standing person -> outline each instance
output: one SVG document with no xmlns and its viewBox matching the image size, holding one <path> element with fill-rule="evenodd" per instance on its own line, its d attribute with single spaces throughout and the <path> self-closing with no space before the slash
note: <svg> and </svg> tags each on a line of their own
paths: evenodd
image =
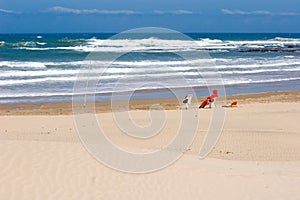
<svg viewBox="0 0 300 200">
<path fill-rule="evenodd" d="M 183 101 L 184 106 L 185 104 L 186 111 L 189 107 L 189 104 L 191 104 L 192 95 L 190 94 L 186 96 L 185 97 Z"/>
<path fill-rule="evenodd" d="M 209 106 L 210 107 L 208 108 L 215 107 L 215 101 L 218 96 L 218 90 L 213 90 L 213 94 L 207 98 L 208 100 Z"/>
<path fill-rule="evenodd" d="M 210 96 L 206 98 L 207 99 L 203 101 L 199 107 L 200 108 L 198 109 L 203 108 L 207 105 L 209 105 L 209 108 L 214 107 L 215 107 L 215 100 L 218 96 L 218 90 L 213 90 L 213 94 Z"/>
</svg>

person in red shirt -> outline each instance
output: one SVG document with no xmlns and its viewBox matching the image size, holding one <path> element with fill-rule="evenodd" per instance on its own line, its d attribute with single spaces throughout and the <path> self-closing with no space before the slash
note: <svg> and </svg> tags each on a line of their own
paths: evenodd
<svg viewBox="0 0 300 200">
<path fill-rule="evenodd" d="M 203 108 L 207 105 L 209 105 L 209 108 L 213 107 L 211 106 L 214 105 L 215 101 L 215 100 L 218 96 L 218 90 L 213 90 L 213 94 L 211 96 L 207 97 L 207 99 L 203 101 L 199 107 L 199 108 Z"/>
</svg>

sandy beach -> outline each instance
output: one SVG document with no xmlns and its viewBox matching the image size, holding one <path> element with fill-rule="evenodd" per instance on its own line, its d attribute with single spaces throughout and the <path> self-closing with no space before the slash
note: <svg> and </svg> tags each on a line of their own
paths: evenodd
<svg viewBox="0 0 300 200">
<path fill-rule="evenodd" d="M 98 162 L 85 150 L 78 137 L 72 114 L 72 107 L 70 103 L 0 105 L 0 164 L 0 197 L 5 199 L 173 199 L 294 199 L 300 196 L 300 117 L 300 91 L 254 94 L 227 96 L 227 102 L 238 101 L 238 108 L 226 108 L 226 118 L 222 134 L 218 142 L 208 157 L 203 160 L 198 159 L 199 150 L 209 127 L 212 111 L 208 109 L 197 110 L 200 122 L 196 137 L 191 147 L 187 149 L 183 157 L 169 167 L 156 172 L 138 175 L 123 173 L 111 169 Z M 114 144 L 131 151 L 150 151 L 163 148 L 173 138 L 177 128 L 177 121 L 181 111 L 176 99 L 149 99 L 130 101 L 130 114 L 135 122 L 140 125 L 146 125 L 150 122 L 148 110 L 152 104 L 160 104 L 166 111 L 167 120 L 163 131 L 158 135 L 147 140 L 141 140 L 128 137 L 115 126 L 109 103 L 97 103 L 97 120 L 103 124 L 103 129 L 107 136 Z M 194 103 L 191 109 L 197 109 L 199 103 Z M 199 97 L 198 101 L 204 98 Z"/>
</svg>

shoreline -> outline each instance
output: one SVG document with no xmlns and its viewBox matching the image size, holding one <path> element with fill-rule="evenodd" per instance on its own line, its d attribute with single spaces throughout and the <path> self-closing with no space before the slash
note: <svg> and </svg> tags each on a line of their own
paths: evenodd
<svg viewBox="0 0 300 200">
<path fill-rule="evenodd" d="M 73 115 L 72 106 L 72 102 L 60 102 L 56 103 L 20 104 L 0 104 L 0 116 L 23 115 Z M 300 90 L 293 91 L 269 92 L 262 93 L 250 94 L 245 94 L 231 95 L 226 97 L 226 102 L 227 104 L 233 101 L 238 101 L 239 104 L 266 103 L 276 102 L 279 103 L 293 103 L 300 102 Z M 129 110 L 149 110 L 152 105 L 157 104 L 161 106 L 166 110 L 175 110 L 180 109 L 180 102 L 175 98 L 159 98 L 155 99 L 146 99 L 130 100 L 129 105 Z M 96 113 L 104 113 L 111 112 L 111 102 L 95 102 L 96 109 Z M 193 107 L 199 106 L 202 100 L 206 98 L 205 96 L 197 98 L 197 102 L 194 101 L 192 104 Z M 219 97 L 222 98 L 224 101 L 224 97 Z"/>
<path fill-rule="evenodd" d="M 300 80 L 291 80 L 287 81 L 281 82 L 251 83 L 235 84 L 225 86 L 225 93 L 219 95 L 235 96 L 233 95 L 245 95 L 250 94 L 267 93 L 295 91 L 300 91 Z M 74 97 L 72 92 L 63 94 L 41 95 L 28 96 L 20 95 L 4 96 L 0 98 L 0 105 L 7 104 L 38 104 L 51 103 L 72 102 L 73 97 Z M 160 88 L 144 89 L 139 89 L 135 90 L 130 99 L 137 100 L 151 99 L 168 98 L 177 98 L 172 91 L 176 91 L 176 96 L 185 96 L 189 89 L 183 86 L 183 87 Z M 129 90 L 124 91 L 114 92 L 95 92 L 95 98 L 96 102 L 110 102 L 112 94 L 118 98 L 123 96 L 123 95 L 127 96 L 133 91 Z M 209 94 L 206 86 L 191 86 L 197 96 L 209 96 Z M 222 92 L 222 86 L 219 88 L 219 86 L 215 86 L 214 89 L 219 89 L 220 93 Z"/>
</svg>

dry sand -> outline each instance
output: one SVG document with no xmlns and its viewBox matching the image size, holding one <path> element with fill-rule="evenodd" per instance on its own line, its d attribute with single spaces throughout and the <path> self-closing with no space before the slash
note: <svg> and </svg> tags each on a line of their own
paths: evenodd
<svg viewBox="0 0 300 200">
<path fill-rule="evenodd" d="M 99 163 L 86 151 L 78 138 L 70 110 L 70 104 L 65 103 L 36 105 L 0 105 L 0 152 L 0 199 L 165 199 L 297 199 L 300 195 L 300 112 L 299 91 L 291 92 L 273 93 L 250 95 L 242 95 L 229 97 L 229 101 L 238 100 L 239 108 L 226 108 L 226 120 L 222 134 L 217 144 L 209 156 L 203 160 L 199 160 L 197 156 L 210 122 L 212 110 L 207 109 L 199 110 L 197 115 L 200 119 L 200 126 L 197 131 L 197 135 L 192 145 L 181 159 L 169 167 L 153 173 L 138 175 L 127 174 L 115 171 Z M 175 100 L 165 99 L 160 101 L 167 110 L 165 127 L 159 135 L 147 140 L 134 139 L 126 136 L 115 126 L 112 115 L 109 111 L 109 105 L 99 104 L 97 117 L 106 135 L 115 144 L 125 149 L 133 151 L 149 151 L 162 148 L 172 139 L 178 128 L 178 121 L 181 112 Z M 130 114 L 135 122 L 140 125 L 147 125 L 150 121 L 147 107 L 158 100 L 132 101 Z"/>
</svg>

